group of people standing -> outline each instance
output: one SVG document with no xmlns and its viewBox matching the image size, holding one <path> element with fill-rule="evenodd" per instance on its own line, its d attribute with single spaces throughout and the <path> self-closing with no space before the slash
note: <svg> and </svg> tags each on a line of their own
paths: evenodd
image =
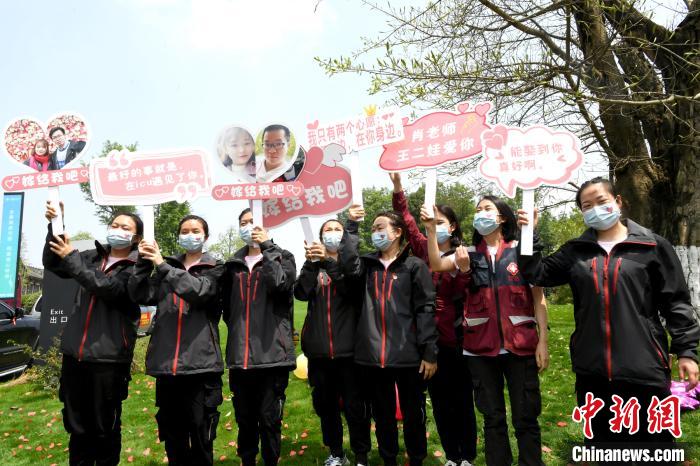
<svg viewBox="0 0 700 466">
<path fill-rule="evenodd" d="M 238 428 L 238 453 L 244 465 L 254 465 L 259 450 L 265 465 L 276 465 L 280 457 L 281 428 L 289 371 L 295 366 L 293 315 L 294 297 L 309 304 L 300 339 L 307 358 L 313 405 L 320 419 L 324 443 L 330 450 L 325 466 L 349 465 L 343 445 L 342 413 L 346 417 L 355 465 L 366 465 L 370 447 L 370 421 L 374 418 L 379 455 L 386 466 L 398 464 L 397 399 L 403 418 L 403 438 L 410 466 L 421 464 L 427 455 L 425 391 L 429 392 L 438 433 L 449 465 L 469 466 L 477 455 L 477 430 L 474 406 L 482 413 L 486 464 L 506 466 L 514 462 L 509 442 L 504 391 L 507 385 L 520 465 L 542 465 L 539 419 L 541 404 L 538 373 L 548 366 L 546 301 L 541 287 L 568 284 L 573 288 L 575 331 L 570 346 L 579 404 L 583 404 L 586 390 L 602 398 L 619 392 L 642 399 L 669 394 L 670 352 L 677 353 L 680 375 L 697 384 L 697 346 L 700 335 L 678 259 L 666 240 L 620 215 L 621 200 L 608 180 L 595 179 L 583 184 L 576 197 L 589 229 L 546 258 L 536 237 L 534 256 L 520 256 L 517 237 L 528 216 L 495 197 L 486 195 L 478 201 L 471 246 L 466 246 L 455 211 L 445 204 L 420 212 L 424 232 L 410 213 L 399 175 L 393 174 L 393 209 L 375 215 L 371 228 L 372 253 L 359 255 L 359 225 L 366 214 L 360 206 L 350 207 L 345 224 L 333 219 L 322 224 L 318 241 L 306 245 L 306 260 L 298 275 L 293 255 L 273 242 L 247 208 L 238 217 L 241 237 L 246 245 L 223 263 L 203 251 L 209 232 L 205 219 L 189 214 L 178 224 L 180 255 L 164 258 L 156 242 L 143 240 L 143 224 L 136 214 L 117 214 L 109 226 L 106 246 L 96 243 L 96 249 L 77 253 L 66 235 L 53 235 L 50 225 L 43 260 L 46 268 L 81 284 L 76 306 L 62 334 L 63 361 L 60 390 L 71 464 L 118 464 L 121 445 L 121 403 L 127 396 L 140 304 L 158 305 L 146 359 L 146 373 L 156 378 L 156 421 L 170 464 L 212 464 L 225 365 Z M 601 414 L 594 441 L 615 441 Z M 218 326 L 222 316 L 229 330 L 223 359 Z M 61 214 L 47 205 L 47 220 Z M 643 437 L 666 442 L 666 436 Z"/>
</svg>

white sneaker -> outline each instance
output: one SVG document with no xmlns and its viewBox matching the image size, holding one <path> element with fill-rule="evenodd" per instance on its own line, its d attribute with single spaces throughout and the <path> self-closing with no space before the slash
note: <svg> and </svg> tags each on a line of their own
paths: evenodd
<svg viewBox="0 0 700 466">
<path fill-rule="evenodd" d="M 324 465 L 325 466 L 348 466 L 350 463 L 347 457 L 346 456 L 340 457 L 336 457 L 332 455 L 328 455 L 330 456 L 325 460 Z"/>
<path fill-rule="evenodd" d="M 474 466 L 469 461 L 465 460 L 463 460 L 460 464 L 460 466 Z"/>
<path fill-rule="evenodd" d="M 458 466 L 457 463 L 451 460 L 448 460 L 445 464 L 444 466 Z"/>
</svg>

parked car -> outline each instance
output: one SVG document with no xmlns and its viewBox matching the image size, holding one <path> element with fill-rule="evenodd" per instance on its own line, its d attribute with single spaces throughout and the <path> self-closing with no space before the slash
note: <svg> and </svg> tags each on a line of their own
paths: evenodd
<svg viewBox="0 0 700 466">
<path fill-rule="evenodd" d="M 150 335 L 153 325 L 153 318 L 155 315 L 156 310 L 156 306 L 148 306 L 140 305 L 141 315 L 137 332 L 137 336 L 140 337 Z"/>
<path fill-rule="evenodd" d="M 0 300 L 0 378 L 10 375 L 20 373 L 26 369 L 32 362 L 32 355 L 27 352 L 27 346 L 33 350 L 37 348 L 39 339 L 40 319 L 37 313 L 28 314 L 21 308 L 14 309 Z"/>
</svg>

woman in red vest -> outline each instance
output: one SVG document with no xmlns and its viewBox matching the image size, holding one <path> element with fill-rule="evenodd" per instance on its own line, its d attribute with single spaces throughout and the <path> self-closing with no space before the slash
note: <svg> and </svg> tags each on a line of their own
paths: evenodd
<svg viewBox="0 0 700 466">
<path fill-rule="evenodd" d="M 484 417 L 484 429 L 486 461 L 489 466 L 503 466 L 512 464 L 513 459 L 508 437 L 504 391 L 504 379 L 508 387 L 512 420 L 518 445 L 518 462 L 522 465 L 542 465 L 540 429 L 537 418 L 541 411 L 541 402 L 538 373 L 548 366 L 546 305 L 542 288 L 530 286 L 520 273 L 517 264 L 517 223 L 512 209 L 502 200 L 493 196 L 484 196 L 477 205 L 474 221 L 473 246 L 467 248 L 460 246 L 453 255 L 441 257 L 437 241 L 435 215 L 431 220 L 424 208 L 421 217 L 427 229 L 430 266 L 433 271 L 467 274 L 467 297 L 464 308 L 464 328 L 463 351 L 472 377 L 476 406 Z"/>
</svg>

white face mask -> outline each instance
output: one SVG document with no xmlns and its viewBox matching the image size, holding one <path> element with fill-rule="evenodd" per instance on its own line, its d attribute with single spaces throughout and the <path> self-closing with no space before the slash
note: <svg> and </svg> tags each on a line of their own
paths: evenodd
<svg viewBox="0 0 700 466">
<path fill-rule="evenodd" d="M 601 205 L 594 206 L 583 212 L 584 223 L 589 227 L 599 231 L 604 231 L 609 229 L 617 223 L 621 215 L 619 208 L 615 202 L 612 202 Z"/>
<path fill-rule="evenodd" d="M 202 249 L 205 241 L 203 235 L 199 235 L 191 234 L 184 235 L 180 234 L 178 238 L 178 244 L 188 252 L 193 252 L 198 251 Z"/>
<path fill-rule="evenodd" d="M 134 235 L 130 232 L 117 228 L 109 228 L 107 235 L 107 241 L 110 246 L 115 249 L 124 249 L 130 246 L 132 242 Z"/>
<path fill-rule="evenodd" d="M 332 252 L 336 252 L 340 245 L 342 238 L 343 233 L 335 231 L 329 231 L 324 233 L 323 232 L 322 240 L 324 245 L 328 251 Z"/>
<path fill-rule="evenodd" d="M 246 245 L 251 246 L 254 244 L 253 239 L 252 241 L 252 236 L 253 224 L 249 223 L 243 227 L 240 227 L 239 231 L 240 237 L 245 243 Z"/>
</svg>

